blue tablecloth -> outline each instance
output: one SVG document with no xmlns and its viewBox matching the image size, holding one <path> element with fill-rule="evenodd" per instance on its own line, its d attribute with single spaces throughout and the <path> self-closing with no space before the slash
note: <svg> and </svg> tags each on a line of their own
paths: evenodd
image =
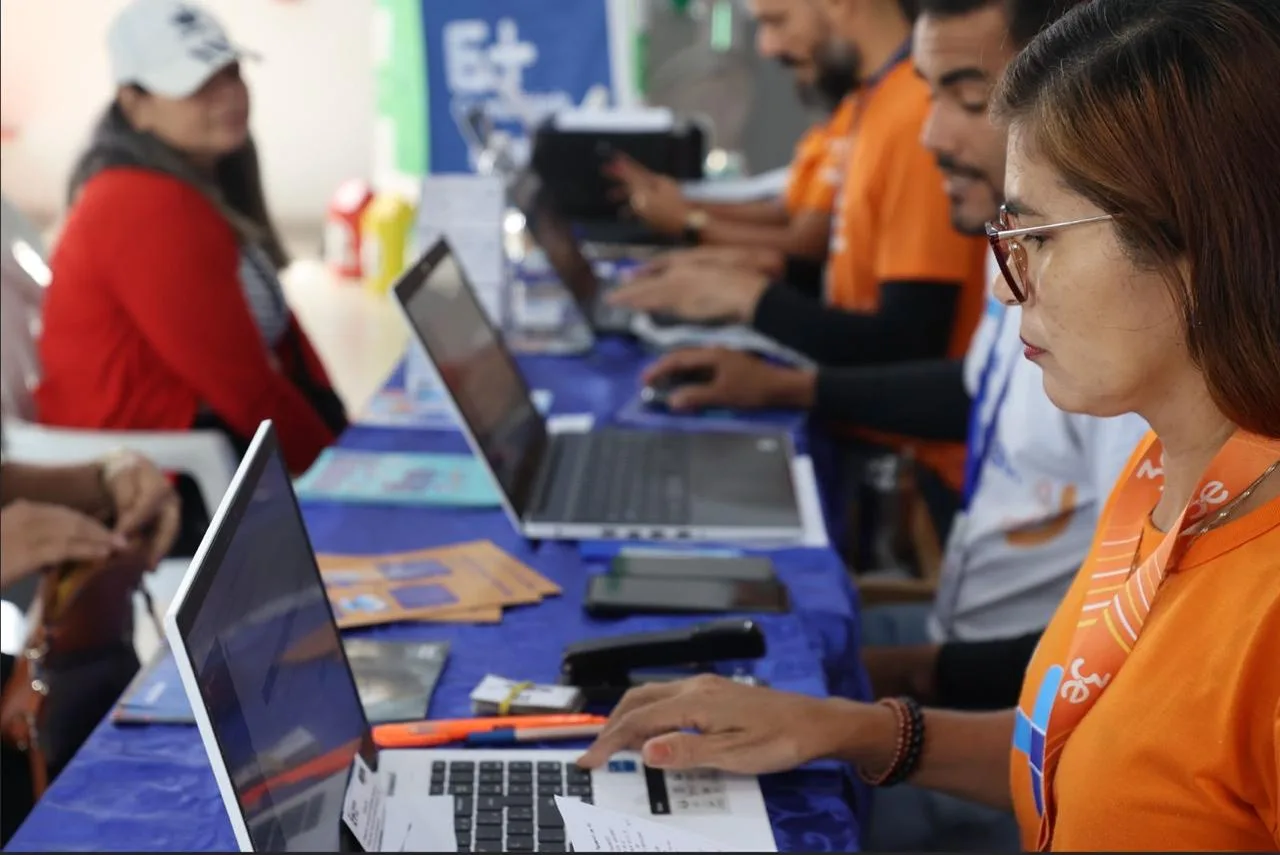
<svg viewBox="0 0 1280 855">
<path fill-rule="evenodd" d="M 554 682 L 563 645 L 585 637 L 667 627 L 688 619 L 651 617 L 604 622 L 589 620 L 580 608 L 589 568 L 573 543 L 545 543 L 535 548 L 516 534 L 500 512 L 403 509 L 306 503 L 303 511 L 316 551 L 354 553 L 408 550 L 485 537 L 563 586 L 564 594 L 536 606 L 509 610 L 500 625 L 406 625 L 369 631 L 384 637 L 450 641 L 452 653 L 429 707 L 433 718 L 468 715 L 470 691 L 486 673 Z M 121 726 L 103 722 L 10 843 L 10 850 L 234 850 L 235 842 L 199 738 L 192 726 Z M 773 554 L 780 575 L 791 590 L 794 613 L 760 618 L 770 651 L 754 670 L 774 687 L 816 695 L 866 696 L 865 679 L 856 655 L 857 621 L 856 597 L 837 556 L 830 550 L 791 549 Z M 832 763 L 762 779 L 778 845 L 782 851 L 853 851 L 858 847 L 857 805 L 865 804 L 865 792 L 853 785 L 846 770 Z M 634 347 L 611 340 L 583 359 L 526 358 L 521 362 L 531 385 L 554 391 L 553 413 L 591 413 L 606 421 L 632 396 L 643 357 Z M 356 427 L 343 436 L 342 447 L 376 450 L 465 451 L 460 434 Z"/>
</svg>

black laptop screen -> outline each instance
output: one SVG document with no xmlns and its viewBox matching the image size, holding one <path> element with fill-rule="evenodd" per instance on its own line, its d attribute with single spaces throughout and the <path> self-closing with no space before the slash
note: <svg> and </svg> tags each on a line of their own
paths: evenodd
<svg viewBox="0 0 1280 855">
<path fill-rule="evenodd" d="M 546 425 L 532 400 L 530 391 L 508 349 L 486 315 L 474 291 L 445 241 L 440 239 L 399 281 L 394 289 L 418 337 L 517 516 L 523 517 L 529 505 L 538 471 L 547 443 Z"/>
<path fill-rule="evenodd" d="M 600 286 L 599 279 L 590 261 L 585 257 L 568 221 L 560 211 L 549 189 L 531 169 L 519 175 L 512 192 L 513 199 L 525 217 L 527 230 L 542 250 L 555 273 L 587 316 L 598 297 Z"/>
<path fill-rule="evenodd" d="M 175 617 L 219 748 L 255 851 L 342 851 L 350 848 L 342 833 L 341 808 L 350 766 L 357 751 L 368 748 L 369 729 L 287 473 L 269 428 L 264 426 L 246 458 L 226 513 L 206 537 L 207 547 Z"/>
</svg>

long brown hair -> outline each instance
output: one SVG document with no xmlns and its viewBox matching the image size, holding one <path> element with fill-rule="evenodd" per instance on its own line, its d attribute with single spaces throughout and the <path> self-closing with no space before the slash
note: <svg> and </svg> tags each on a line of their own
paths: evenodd
<svg viewBox="0 0 1280 855">
<path fill-rule="evenodd" d="M 1072 190 L 1113 215 L 1121 241 L 1138 263 L 1166 273 L 1181 305 L 1189 349 L 1221 411 L 1243 430 L 1280 438 L 1280 84 L 1280 0 L 1094 0 L 1074 10 L 1038 37 L 1010 65 L 997 97 L 997 117 L 1017 124 L 1025 139 Z"/>
</svg>

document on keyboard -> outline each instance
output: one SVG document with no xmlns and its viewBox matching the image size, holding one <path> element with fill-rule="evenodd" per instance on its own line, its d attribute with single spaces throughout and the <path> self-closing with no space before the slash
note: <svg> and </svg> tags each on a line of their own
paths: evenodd
<svg viewBox="0 0 1280 855">
<path fill-rule="evenodd" d="M 455 809 L 454 799 L 447 796 L 429 796 L 423 797 L 418 794 L 404 794 L 391 797 L 386 801 L 384 825 L 380 852 L 448 852 L 457 851 L 456 836 L 452 829 Z"/>
<path fill-rule="evenodd" d="M 757 851 L 760 841 L 713 841 L 690 831 L 644 818 L 621 813 L 582 802 L 576 799 L 557 797 L 556 804 L 563 819 L 567 838 L 575 852 L 608 853 L 652 852 L 712 852 Z"/>
</svg>

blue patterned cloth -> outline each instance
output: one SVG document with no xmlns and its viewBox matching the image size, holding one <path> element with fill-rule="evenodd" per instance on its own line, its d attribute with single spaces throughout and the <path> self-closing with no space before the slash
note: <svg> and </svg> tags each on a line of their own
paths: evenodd
<svg viewBox="0 0 1280 855">
<path fill-rule="evenodd" d="M 666 628 L 691 622 L 686 618 L 640 617 L 605 622 L 590 620 L 580 608 L 589 569 L 574 544 L 545 543 L 535 547 L 517 535 L 499 511 L 390 508 L 308 502 L 304 514 L 316 551 L 353 553 L 409 550 L 486 537 L 562 586 L 564 593 L 533 607 L 509 609 L 500 625 L 404 625 L 367 631 L 375 638 L 451 641 L 451 656 L 429 705 L 431 717 L 468 716 L 470 691 L 487 673 L 550 682 L 556 680 L 562 648 L 569 642 L 586 637 Z M 235 849 L 235 841 L 197 732 L 193 727 L 157 725 L 120 727 L 104 721 L 8 845 L 10 850 L 84 850 L 189 851 Z M 756 674 L 778 688 L 820 696 L 866 697 L 866 681 L 857 656 L 856 595 L 834 551 L 793 549 L 775 553 L 775 564 L 793 596 L 793 614 L 758 617 L 767 637 L 768 655 L 753 666 Z M 777 842 L 781 851 L 856 851 L 866 795 L 839 764 L 824 763 L 761 779 Z M 604 422 L 633 394 L 644 356 L 631 346 L 611 340 L 581 360 L 538 358 L 521 361 L 531 385 L 554 390 L 554 413 L 593 413 Z M 460 434 L 355 427 L 341 439 L 343 448 L 431 452 L 466 451 Z"/>
</svg>

